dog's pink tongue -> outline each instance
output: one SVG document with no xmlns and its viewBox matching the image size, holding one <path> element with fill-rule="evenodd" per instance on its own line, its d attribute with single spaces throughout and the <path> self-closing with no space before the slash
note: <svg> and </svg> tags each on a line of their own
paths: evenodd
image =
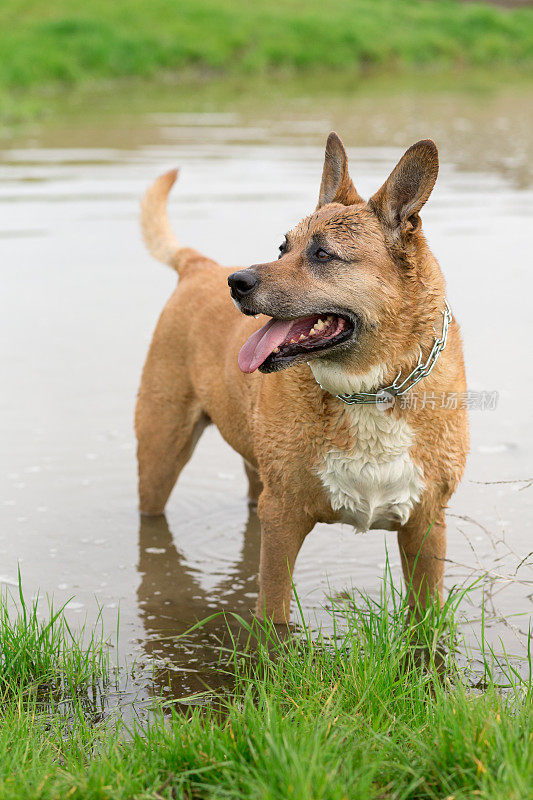
<svg viewBox="0 0 533 800">
<path fill-rule="evenodd" d="M 272 319 L 257 331 L 247 340 L 241 349 L 238 356 L 238 365 L 242 372 L 247 373 L 252 373 L 259 367 L 272 352 L 277 347 L 285 340 L 289 331 L 293 324 L 293 321 L 284 321 Z"/>
</svg>

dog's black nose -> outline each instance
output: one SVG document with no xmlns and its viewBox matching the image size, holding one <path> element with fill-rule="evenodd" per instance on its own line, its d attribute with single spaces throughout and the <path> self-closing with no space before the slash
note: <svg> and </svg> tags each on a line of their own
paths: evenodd
<svg viewBox="0 0 533 800">
<path fill-rule="evenodd" d="M 249 269 L 241 270 L 231 274 L 228 278 L 228 284 L 230 287 L 232 296 L 235 299 L 240 299 L 251 293 L 256 287 L 259 282 L 259 279 L 255 273 Z"/>
</svg>

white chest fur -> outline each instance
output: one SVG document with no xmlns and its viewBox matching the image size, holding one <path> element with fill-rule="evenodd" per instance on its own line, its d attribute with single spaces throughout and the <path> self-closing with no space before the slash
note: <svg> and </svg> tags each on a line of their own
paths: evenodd
<svg viewBox="0 0 533 800">
<path fill-rule="evenodd" d="M 329 495 L 332 509 L 342 512 L 342 520 L 349 523 L 361 532 L 374 528 L 391 529 L 406 522 L 414 505 L 419 499 L 424 488 L 423 473 L 414 463 L 409 452 L 414 439 L 412 430 L 403 418 L 387 413 L 373 405 L 351 405 L 344 408 L 353 431 L 353 448 L 348 451 L 333 448 L 326 451 L 319 469 L 319 476 Z M 369 386 L 379 385 L 380 377 L 378 368 L 367 375 L 361 376 L 347 386 L 344 373 L 313 369 L 315 376 L 323 385 L 327 381 L 331 392 L 369 391 Z"/>
<path fill-rule="evenodd" d="M 373 528 L 390 529 L 406 522 L 414 505 L 421 495 L 424 485 L 422 472 L 413 462 L 409 452 L 413 437 L 412 431 L 406 422 L 373 406 L 348 406 L 345 412 L 351 415 L 355 443 L 350 452 L 332 449 L 324 454 L 324 460 L 319 472 L 323 485 L 329 493 L 332 509 L 342 512 L 342 520 L 351 524 L 360 532 Z"/>
</svg>

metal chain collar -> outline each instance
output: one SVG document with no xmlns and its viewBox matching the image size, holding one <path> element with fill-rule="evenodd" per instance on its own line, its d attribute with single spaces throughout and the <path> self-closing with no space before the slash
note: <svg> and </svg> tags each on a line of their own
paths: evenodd
<svg viewBox="0 0 533 800">
<path fill-rule="evenodd" d="M 443 312 L 443 326 L 440 338 L 435 338 L 431 351 L 425 363 L 422 362 L 422 353 L 421 349 L 417 364 L 410 374 L 401 382 L 401 370 L 390 386 L 384 387 L 375 393 L 367 392 L 362 392 L 350 394 L 340 394 L 335 396 L 347 405 L 362 404 L 383 404 L 392 397 L 401 397 L 409 391 L 421 380 L 430 374 L 440 354 L 446 345 L 449 325 L 452 320 L 452 313 L 446 300 Z M 317 381 L 318 385 L 325 391 L 327 390 Z"/>
</svg>

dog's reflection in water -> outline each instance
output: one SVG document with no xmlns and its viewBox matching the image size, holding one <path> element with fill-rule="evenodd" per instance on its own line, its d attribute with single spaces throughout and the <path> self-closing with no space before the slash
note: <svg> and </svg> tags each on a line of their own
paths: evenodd
<svg viewBox="0 0 533 800">
<path fill-rule="evenodd" d="M 251 622 L 257 594 L 257 576 L 260 546 L 260 526 L 254 505 L 250 505 L 239 558 L 225 577 L 213 588 L 205 591 L 200 584 L 200 574 L 190 566 L 176 547 L 165 516 L 141 517 L 139 536 L 139 569 L 141 580 L 138 590 L 139 609 L 146 635 L 143 644 L 146 655 L 154 657 L 158 665 L 154 673 L 154 688 L 157 694 L 179 699 L 210 689 L 231 688 L 233 684 L 231 663 L 225 668 L 224 647 L 232 648 L 231 635 L 244 643 L 248 636 L 231 612 Z M 446 659 L 446 643 L 439 643 L 431 659 L 423 636 L 419 642 L 416 635 L 410 637 L 412 646 L 405 658 L 404 668 L 424 668 L 441 673 Z M 183 634 L 198 622 L 215 614 L 215 618 L 200 626 L 182 639 Z M 285 626 L 275 626 L 279 637 L 284 640 L 292 632 Z M 404 621 L 407 628 L 413 620 L 409 611 Z M 226 616 L 216 612 L 228 611 Z"/>
<path fill-rule="evenodd" d="M 204 691 L 206 687 L 221 688 L 226 682 L 223 673 L 215 669 L 221 662 L 221 645 L 231 646 L 228 628 L 236 635 L 242 635 L 242 628 L 234 618 L 220 614 L 185 637 L 177 639 L 196 623 L 219 611 L 234 612 L 250 622 L 257 594 L 257 575 L 260 545 L 260 527 L 255 508 L 251 504 L 239 558 L 228 573 L 213 589 L 202 589 L 199 573 L 191 567 L 176 546 L 165 516 L 141 517 L 139 533 L 139 569 L 141 580 L 138 590 L 139 609 L 146 635 L 143 646 L 147 655 L 155 657 L 158 663 L 168 659 L 169 667 L 155 670 L 155 689 L 169 696 L 178 698 Z M 231 676 L 227 675 L 227 685 L 231 685 Z"/>
</svg>

